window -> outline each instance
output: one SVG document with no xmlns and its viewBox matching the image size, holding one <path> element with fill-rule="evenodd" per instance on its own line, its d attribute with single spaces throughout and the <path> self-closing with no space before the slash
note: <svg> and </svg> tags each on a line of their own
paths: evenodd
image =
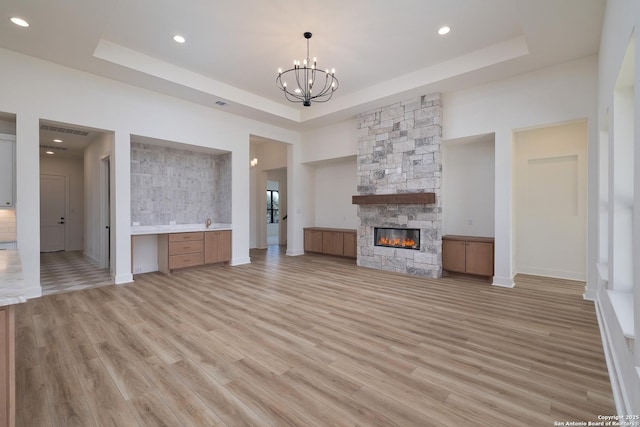
<svg viewBox="0 0 640 427">
<path fill-rule="evenodd" d="M 278 190 L 267 190 L 267 223 L 279 223 L 279 194 Z"/>
</svg>

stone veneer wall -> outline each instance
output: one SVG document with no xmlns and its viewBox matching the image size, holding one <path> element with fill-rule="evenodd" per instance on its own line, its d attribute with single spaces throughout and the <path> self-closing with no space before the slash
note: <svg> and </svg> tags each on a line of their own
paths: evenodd
<svg viewBox="0 0 640 427">
<path fill-rule="evenodd" d="M 175 220 L 177 224 L 191 224 L 204 223 L 207 218 L 211 218 L 214 223 L 231 223 L 231 153 L 217 155 L 148 144 L 131 143 L 131 220 L 139 222 L 143 225 L 163 225 Z"/>
<path fill-rule="evenodd" d="M 441 94 L 433 93 L 364 113 L 359 115 L 358 134 L 358 159 L 357 163 L 358 191 L 359 195 L 425 192 L 436 193 L 436 203 L 431 205 L 418 204 L 358 205 L 358 243 L 357 264 L 361 266 L 427 277 L 440 277 L 442 273 L 441 259 L 442 237 L 441 180 L 442 170 L 441 155 L 442 117 Z M 420 228 L 420 250 L 399 249 L 374 246 L 373 227 Z"/>
</svg>

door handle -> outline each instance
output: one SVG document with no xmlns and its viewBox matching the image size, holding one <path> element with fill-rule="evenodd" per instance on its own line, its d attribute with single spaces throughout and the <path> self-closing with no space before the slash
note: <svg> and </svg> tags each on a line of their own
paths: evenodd
<svg viewBox="0 0 640 427">
<path fill-rule="evenodd" d="M 65 224 L 65 222 L 63 221 L 59 221 L 58 224 Z"/>
</svg>

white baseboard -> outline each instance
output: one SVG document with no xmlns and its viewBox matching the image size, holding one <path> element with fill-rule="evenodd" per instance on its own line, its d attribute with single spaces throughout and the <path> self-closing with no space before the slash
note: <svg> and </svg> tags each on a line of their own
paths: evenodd
<svg viewBox="0 0 640 427">
<path fill-rule="evenodd" d="M 596 297 L 597 293 L 595 291 L 591 290 L 586 290 L 584 294 L 583 292 L 583 299 L 589 301 L 596 301 Z"/>
<path fill-rule="evenodd" d="M 632 409 L 629 404 L 629 399 L 624 382 L 625 378 L 620 376 L 622 368 L 619 364 L 620 356 L 616 355 L 611 335 L 611 329 L 606 320 L 606 316 L 603 316 L 601 302 L 596 300 L 595 306 L 601 337 L 605 358 L 610 380 L 615 407 L 618 414 L 630 414 Z M 631 377 L 626 380 L 631 381 Z"/>
<path fill-rule="evenodd" d="M 42 289 L 39 285 L 38 287 L 27 288 L 24 290 L 24 294 L 27 299 L 29 299 L 38 298 L 42 296 Z"/>
<path fill-rule="evenodd" d="M 304 250 L 293 250 L 287 249 L 286 254 L 288 256 L 295 256 L 304 255 Z"/>
<path fill-rule="evenodd" d="M 505 277 L 493 276 L 493 280 L 492 285 L 495 286 L 509 288 L 513 288 L 515 285 L 514 278 L 512 277 Z"/>
<path fill-rule="evenodd" d="M 569 271 L 549 269 L 539 268 L 528 266 L 518 266 L 517 271 L 518 273 L 523 274 L 563 279 L 579 281 L 586 281 L 586 272 Z"/>
<path fill-rule="evenodd" d="M 126 274 L 116 275 L 114 279 L 114 283 L 117 285 L 130 283 L 134 282 L 133 278 L 133 274 L 129 273 Z"/>
<path fill-rule="evenodd" d="M 248 264 L 252 263 L 250 257 L 237 257 L 239 258 L 234 258 L 230 261 L 230 265 L 233 266 Z"/>
</svg>

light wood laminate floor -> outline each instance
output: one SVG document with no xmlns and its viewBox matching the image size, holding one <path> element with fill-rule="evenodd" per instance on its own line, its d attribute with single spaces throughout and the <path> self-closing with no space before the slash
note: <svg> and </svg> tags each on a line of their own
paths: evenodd
<svg viewBox="0 0 640 427">
<path fill-rule="evenodd" d="M 134 284 L 104 287 L 43 297 L 17 306 L 17 425 L 23 427 L 280 425 L 439 426 L 554 426 L 554 421 L 589 420 L 615 413 L 593 303 L 582 300 L 583 283 L 519 276 L 515 289 L 494 288 L 484 281 L 458 277 L 430 280 L 356 267 L 351 260 L 321 256 L 284 257 L 269 251 L 253 251 L 251 265 L 200 269 L 167 276 L 155 273 L 136 275 Z"/>
</svg>

